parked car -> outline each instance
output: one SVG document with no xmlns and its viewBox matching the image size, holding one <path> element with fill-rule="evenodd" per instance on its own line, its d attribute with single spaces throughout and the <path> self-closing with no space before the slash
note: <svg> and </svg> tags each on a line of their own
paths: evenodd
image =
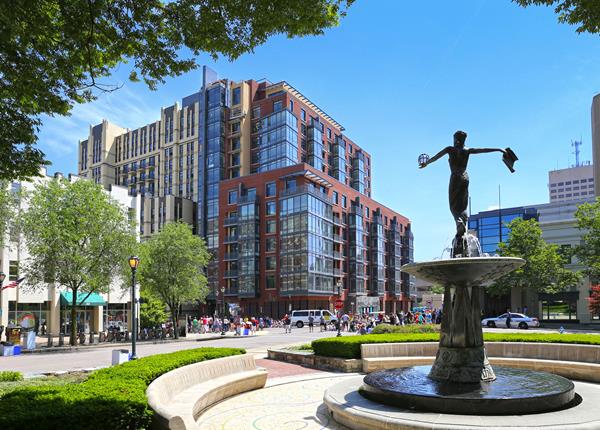
<svg viewBox="0 0 600 430">
<path fill-rule="evenodd" d="M 530 327 L 539 327 L 539 322 L 537 318 L 527 316 L 523 314 L 519 313 L 510 313 L 511 323 L 510 321 L 511 328 L 527 329 Z M 506 328 L 506 321 L 509 313 L 505 313 L 497 317 L 490 318 L 486 318 L 482 320 L 482 326 L 486 327 L 491 328 L 499 327 Z"/>
<path fill-rule="evenodd" d="M 311 314 L 315 320 L 313 322 L 315 326 L 319 326 L 321 315 L 323 315 L 327 324 L 331 322 L 335 323 L 337 319 L 335 315 L 328 310 L 293 310 L 291 316 L 291 324 L 297 327 L 297 328 L 301 328 L 309 323 L 308 319 Z"/>
</svg>

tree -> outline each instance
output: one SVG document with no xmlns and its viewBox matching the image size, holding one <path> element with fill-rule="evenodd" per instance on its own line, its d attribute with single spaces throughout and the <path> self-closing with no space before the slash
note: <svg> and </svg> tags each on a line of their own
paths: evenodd
<svg viewBox="0 0 600 430">
<path fill-rule="evenodd" d="M 591 287 L 591 293 L 589 298 L 588 299 L 588 307 L 590 311 L 593 315 L 599 315 L 600 317 L 600 285 L 595 285 Z"/>
<path fill-rule="evenodd" d="M 577 32 L 581 33 L 585 32 L 593 34 L 600 33 L 600 2 L 593 0 L 512 0 L 521 6 L 526 7 L 533 5 L 553 6 L 556 14 L 557 12 L 559 22 L 577 26 Z"/>
<path fill-rule="evenodd" d="M 11 225 L 14 220 L 14 215 L 15 211 L 14 209 L 15 201 L 14 196 L 11 192 L 9 184 L 5 181 L 0 181 L 0 245 L 4 243 L 5 237 Z"/>
<path fill-rule="evenodd" d="M 69 181 L 64 179 L 54 179 L 44 183 L 37 184 L 28 201 L 29 206 L 23 217 L 23 230 L 29 255 L 24 271 L 28 283 L 35 288 L 47 288 L 47 284 L 55 284 L 72 292 L 70 335 L 70 344 L 75 345 L 77 329 L 76 310 L 92 293 L 107 292 L 115 274 L 121 274 L 135 245 L 135 235 L 133 226 L 129 223 L 126 209 L 117 203 L 98 185 L 86 180 Z"/>
<path fill-rule="evenodd" d="M 19 0 L 2 2 L 0 17 L 0 178 L 10 178 L 36 176 L 45 155 L 35 147 L 41 115 L 68 115 L 75 103 L 89 102 L 102 92 L 120 88 L 102 81 L 122 63 L 132 62 L 130 81 L 142 79 L 152 90 L 168 76 L 178 76 L 197 67 L 196 57 L 204 51 L 216 59 L 219 54 L 234 59 L 264 43 L 271 35 L 284 34 L 288 37 L 322 34 L 326 28 L 336 26 L 354 0 L 312 0 L 292 1 L 270 0 L 135 0 L 46 0 L 26 1 Z"/>
<path fill-rule="evenodd" d="M 444 294 L 444 286 L 437 284 L 436 284 L 431 287 L 431 293 L 434 294 Z"/>
<path fill-rule="evenodd" d="M 525 264 L 520 268 L 504 276 L 487 289 L 491 294 L 498 296 L 508 293 L 514 287 L 519 287 L 537 292 L 552 293 L 563 291 L 579 281 L 579 274 L 563 268 L 567 261 L 561 254 L 557 245 L 546 243 L 542 238 L 542 232 L 536 219 L 526 220 L 517 217 L 507 225 L 510 230 L 507 242 L 499 245 L 499 254 L 504 257 L 516 257 L 525 259 Z"/>
<path fill-rule="evenodd" d="M 138 270 L 140 283 L 142 289 L 162 300 L 168 306 L 175 328 L 175 338 L 179 336 L 177 327 L 180 309 L 183 302 L 195 300 L 203 301 L 208 293 L 207 280 L 204 274 L 204 270 L 210 258 L 203 239 L 193 234 L 190 226 L 182 222 L 167 223 L 161 231 L 140 245 L 140 262 Z"/>
<path fill-rule="evenodd" d="M 582 232 L 582 244 L 575 248 L 575 255 L 578 259 L 585 267 L 583 271 L 594 282 L 600 281 L 600 197 L 594 203 L 585 203 L 579 206 L 575 214 L 577 221 L 577 226 Z"/>
<path fill-rule="evenodd" d="M 162 301 L 143 291 L 141 292 L 140 319 L 140 328 L 150 328 L 155 327 L 166 321 L 167 317 L 167 314 L 165 310 L 166 306 Z"/>
</svg>

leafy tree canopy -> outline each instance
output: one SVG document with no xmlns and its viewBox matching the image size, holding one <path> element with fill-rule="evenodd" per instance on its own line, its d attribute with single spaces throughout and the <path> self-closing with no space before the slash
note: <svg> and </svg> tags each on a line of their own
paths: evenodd
<svg viewBox="0 0 600 430">
<path fill-rule="evenodd" d="M 516 257 L 523 258 L 526 262 L 522 267 L 503 277 L 487 289 L 492 295 L 502 295 L 507 293 L 514 287 L 528 288 L 537 292 L 554 293 L 562 291 L 575 284 L 579 281 L 580 275 L 564 268 L 566 260 L 560 253 L 557 245 L 546 243 L 542 238 L 542 232 L 538 222 L 534 219 L 526 220 L 517 217 L 507 225 L 510 230 L 507 242 L 499 245 L 500 255 L 506 257 Z"/>
<path fill-rule="evenodd" d="M 167 304 L 174 324 L 177 326 L 180 308 L 182 303 L 196 300 L 203 301 L 208 293 L 207 282 L 204 271 L 210 257 L 203 239 L 193 234 L 190 226 L 183 222 L 167 223 L 159 233 L 154 234 L 149 240 L 141 244 L 139 253 L 140 261 L 138 271 L 140 283 L 142 290 L 155 297 Z M 177 328 L 174 335 L 178 336 Z"/>
<path fill-rule="evenodd" d="M 140 316 L 140 328 L 154 328 L 167 320 L 167 315 L 165 303 L 149 294 L 147 292 L 141 291 L 141 295 Z"/>
<path fill-rule="evenodd" d="M 577 32 L 581 33 L 585 32 L 593 34 L 600 33 L 600 2 L 596 0 L 512 0 L 524 7 L 535 5 L 552 6 L 557 14 L 559 22 L 577 26 Z"/>
<path fill-rule="evenodd" d="M 577 221 L 577 227 L 583 232 L 582 237 L 584 243 L 575 249 L 575 254 L 581 263 L 585 266 L 584 271 L 593 281 L 600 281 L 600 197 L 594 203 L 585 203 L 579 206 L 575 214 Z"/>
<path fill-rule="evenodd" d="M 196 57 L 204 51 L 216 59 L 220 54 L 232 60 L 254 49 L 276 33 L 291 37 L 322 34 L 324 29 L 336 26 L 354 0 L 307 0 L 297 1 L 275 0 L 53 0 L 16 0 L 2 2 L 0 6 L 0 178 L 23 178 L 37 175 L 40 164 L 44 162 L 44 154 L 35 147 L 41 114 L 53 115 L 68 115 L 74 104 L 92 101 L 99 92 L 116 90 L 118 86 L 108 84 L 104 81 L 119 64 L 132 62 L 132 70 L 129 78 L 133 81 L 143 80 L 152 90 L 168 76 L 176 76 L 197 67 Z"/>
<path fill-rule="evenodd" d="M 126 210 L 117 203 L 98 185 L 86 180 L 71 181 L 54 179 L 47 182 L 38 184 L 29 197 L 29 206 L 23 217 L 23 231 L 29 256 L 24 269 L 28 284 L 35 288 L 47 288 L 49 282 L 72 291 L 71 316 L 71 345 L 75 344 L 76 326 L 76 309 L 91 292 L 107 292 L 115 274 L 120 274 L 135 246 L 135 232 L 129 222 Z"/>
</svg>

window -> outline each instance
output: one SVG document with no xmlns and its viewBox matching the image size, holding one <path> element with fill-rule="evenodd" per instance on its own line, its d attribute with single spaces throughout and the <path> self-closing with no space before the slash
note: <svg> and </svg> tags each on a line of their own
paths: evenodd
<svg viewBox="0 0 600 430">
<path fill-rule="evenodd" d="M 12 261 L 9 261 L 9 281 L 16 281 L 18 278 L 18 261 L 14 260 L 10 260 Z"/>
<path fill-rule="evenodd" d="M 306 121 L 306 111 L 303 109 L 301 109 L 301 119 L 302 121 Z"/>
<path fill-rule="evenodd" d="M 275 289 L 275 276 L 273 275 L 267 275 L 266 278 L 266 289 Z"/>
<path fill-rule="evenodd" d="M 266 270 L 275 270 L 276 268 L 276 257 L 275 257 L 270 256 L 266 257 Z"/>
<path fill-rule="evenodd" d="M 256 197 L 256 188 L 248 188 L 246 192 L 246 196 L 247 195 L 249 200 L 255 199 Z"/>
<path fill-rule="evenodd" d="M 267 237 L 266 240 L 266 252 L 275 252 L 276 250 L 276 238 L 274 237 Z"/>
<path fill-rule="evenodd" d="M 292 100 L 290 100 L 289 108 L 291 112 L 292 111 L 293 113 L 294 107 L 294 101 Z"/>
<path fill-rule="evenodd" d="M 238 199 L 238 191 L 236 190 L 230 190 L 228 194 L 228 204 L 236 204 Z"/>
<path fill-rule="evenodd" d="M 274 220 L 267 220 L 266 225 L 266 233 L 270 234 L 271 233 L 275 233 L 276 231 L 276 221 Z"/>
<path fill-rule="evenodd" d="M 283 102 L 281 101 L 275 101 L 273 104 L 273 111 L 276 112 L 281 111 L 283 108 Z"/>
<path fill-rule="evenodd" d="M 241 146 L 240 145 L 240 138 L 238 137 L 236 137 L 231 140 L 231 150 L 234 151 L 239 150 Z"/>
<path fill-rule="evenodd" d="M 339 198 L 338 192 L 334 191 L 333 192 L 333 200 L 335 204 L 336 204 L 340 203 L 338 202 Z"/>
<path fill-rule="evenodd" d="M 276 215 L 276 202 L 274 201 L 268 201 L 266 204 L 266 215 L 269 216 Z"/>
<path fill-rule="evenodd" d="M 270 182 L 266 184 L 266 191 L 265 193 L 266 197 L 274 197 L 276 194 L 276 186 L 275 182 Z"/>
<path fill-rule="evenodd" d="M 347 207 L 347 197 L 344 195 L 342 195 L 342 207 L 345 208 Z"/>
<path fill-rule="evenodd" d="M 370 211 L 368 207 L 365 207 L 365 216 L 366 218 L 370 218 Z"/>
<path fill-rule="evenodd" d="M 252 117 L 253 119 L 257 119 L 260 118 L 261 113 L 261 109 L 260 106 L 257 106 L 252 109 Z"/>
<path fill-rule="evenodd" d="M 238 87 L 233 89 L 232 98 L 232 104 L 235 105 L 240 104 L 241 102 L 241 87 Z"/>
<path fill-rule="evenodd" d="M 240 131 L 240 122 L 236 122 L 231 124 L 231 131 L 232 133 L 236 133 Z"/>
<path fill-rule="evenodd" d="M 287 180 L 286 181 L 286 190 L 294 190 L 296 187 L 296 180 L 294 179 L 289 179 Z"/>
<path fill-rule="evenodd" d="M 332 132 L 330 128 L 329 129 L 328 127 L 327 132 L 328 139 L 332 139 Z"/>
</svg>

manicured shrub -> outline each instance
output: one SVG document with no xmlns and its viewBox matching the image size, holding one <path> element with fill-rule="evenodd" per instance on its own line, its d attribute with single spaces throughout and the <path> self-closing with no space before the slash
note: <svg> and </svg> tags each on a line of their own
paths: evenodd
<svg viewBox="0 0 600 430">
<path fill-rule="evenodd" d="M 319 339 L 312 342 L 313 349 L 316 355 L 353 359 L 361 358 L 360 345 L 368 343 L 391 343 L 414 342 L 439 342 L 439 333 L 391 333 L 389 334 L 351 335 L 347 336 Z M 546 333 L 484 333 L 484 342 L 523 342 L 546 343 L 589 344 L 600 345 L 600 335 L 590 334 L 568 334 Z"/>
<path fill-rule="evenodd" d="M 383 323 L 378 325 L 372 330 L 372 334 L 400 333 L 435 333 L 440 331 L 440 325 L 428 324 L 424 324 L 398 325 L 392 325 Z"/>
<path fill-rule="evenodd" d="M 20 372 L 14 371 L 0 371 L 0 382 L 12 382 L 19 381 L 23 380 L 23 376 Z"/>
<path fill-rule="evenodd" d="M 150 427 L 153 413 L 147 403 L 145 391 L 150 382 L 165 373 L 179 367 L 207 360 L 246 353 L 243 349 L 231 348 L 200 348 L 189 350 L 151 356 L 117 366 L 96 371 L 83 383 L 56 387 L 29 387 L 13 391 L 0 398 L 0 429 L 33 429 L 37 430 L 62 428 L 81 429 L 146 429 Z"/>
</svg>

